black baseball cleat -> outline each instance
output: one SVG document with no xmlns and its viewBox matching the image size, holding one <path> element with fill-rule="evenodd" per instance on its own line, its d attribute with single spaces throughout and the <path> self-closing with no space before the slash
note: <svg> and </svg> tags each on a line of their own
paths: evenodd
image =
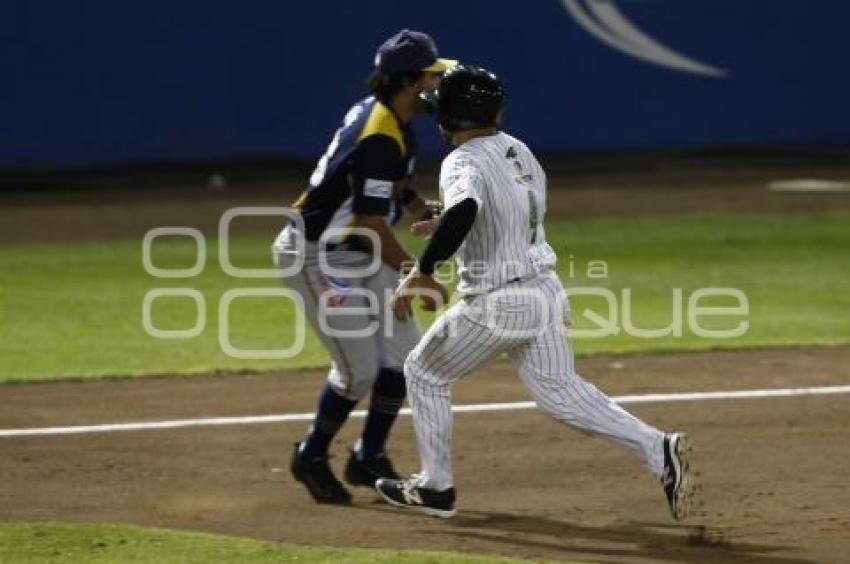
<svg viewBox="0 0 850 564">
<path fill-rule="evenodd" d="M 334 475 L 329 466 L 327 456 L 311 457 L 305 456 L 299 452 L 300 443 L 296 443 L 292 457 L 290 467 L 292 475 L 297 481 L 302 482 L 316 503 L 346 505 L 351 503 L 352 496 Z"/>
<path fill-rule="evenodd" d="M 365 486 L 373 489 L 377 480 L 383 478 L 398 480 L 400 477 L 395 470 L 391 462 L 386 453 L 382 453 L 372 458 L 360 459 L 355 450 L 352 450 L 344 471 L 344 475 L 346 482 L 353 486 Z"/>
<path fill-rule="evenodd" d="M 404 480 L 380 479 L 375 483 L 375 489 L 384 500 L 394 506 L 411 508 L 429 515 L 444 518 L 449 518 L 455 515 L 455 491 L 453 487 L 443 491 L 420 487 L 416 485 L 416 477 Z"/>
<path fill-rule="evenodd" d="M 667 499 L 671 514 L 675 520 L 682 520 L 687 516 L 693 500 L 694 492 L 693 482 L 690 474 L 689 461 L 691 446 L 688 436 L 679 432 L 665 435 L 663 446 L 664 450 L 664 467 L 661 480 Z"/>
</svg>

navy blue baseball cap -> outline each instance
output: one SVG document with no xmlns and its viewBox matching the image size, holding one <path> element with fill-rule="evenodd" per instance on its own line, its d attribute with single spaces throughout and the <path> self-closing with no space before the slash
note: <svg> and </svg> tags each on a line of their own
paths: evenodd
<svg viewBox="0 0 850 564">
<path fill-rule="evenodd" d="M 404 72 L 443 72 L 456 65 L 456 60 L 439 58 L 436 46 L 432 38 L 425 33 L 406 29 L 402 29 L 383 43 L 378 49 L 375 58 L 375 67 L 381 71 L 389 73 Z"/>
</svg>

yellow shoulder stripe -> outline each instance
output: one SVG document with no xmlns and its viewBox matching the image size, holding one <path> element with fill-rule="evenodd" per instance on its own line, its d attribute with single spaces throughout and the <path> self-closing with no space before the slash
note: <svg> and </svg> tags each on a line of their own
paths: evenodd
<svg viewBox="0 0 850 564">
<path fill-rule="evenodd" d="M 403 155 L 406 151 L 406 147 L 403 134 L 397 120 L 389 108 L 377 100 L 373 106 L 369 116 L 357 139 L 358 142 L 372 135 L 379 134 L 385 135 L 395 140 L 398 145 Z"/>
</svg>

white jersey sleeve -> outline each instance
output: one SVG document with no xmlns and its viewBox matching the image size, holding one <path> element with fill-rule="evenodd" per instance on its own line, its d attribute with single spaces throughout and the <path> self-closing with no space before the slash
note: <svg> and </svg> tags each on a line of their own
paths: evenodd
<svg viewBox="0 0 850 564">
<path fill-rule="evenodd" d="M 468 198 L 473 198 L 480 209 L 482 203 L 483 177 L 470 156 L 454 152 L 443 161 L 440 176 L 440 190 L 445 209 L 448 209 Z"/>
</svg>

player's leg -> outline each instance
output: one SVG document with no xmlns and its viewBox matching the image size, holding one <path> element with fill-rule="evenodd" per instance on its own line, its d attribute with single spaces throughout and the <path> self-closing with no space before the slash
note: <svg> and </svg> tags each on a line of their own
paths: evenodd
<svg viewBox="0 0 850 564">
<path fill-rule="evenodd" d="M 660 476 L 663 465 L 662 443 L 665 433 L 648 425 L 627 412 L 591 384 L 574 372 L 572 352 L 562 332 L 557 327 L 553 327 L 532 341 L 512 351 L 511 357 L 521 377 L 540 409 L 557 420 L 585 432 L 607 438 L 625 447 L 639 457 L 655 476 Z"/>
<path fill-rule="evenodd" d="M 320 392 L 314 420 L 305 437 L 296 447 L 292 460 L 292 470 L 297 479 L 302 481 L 316 500 L 325 503 L 349 503 L 350 495 L 333 475 L 327 463 L 329 446 L 359 400 L 368 393 L 377 372 L 377 350 L 374 330 L 369 332 L 370 320 L 362 314 L 346 314 L 346 308 L 362 308 L 368 306 L 368 297 L 358 293 L 355 289 L 361 286 L 356 278 L 343 280 L 329 279 L 320 269 L 314 254 L 308 254 L 301 272 L 284 279 L 285 284 L 300 294 L 304 300 L 305 314 L 332 360 L 327 382 Z M 349 262 L 353 266 L 363 258 L 351 255 Z M 347 259 L 336 257 L 335 264 L 339 266 Z M 286 258 L 279 256 L 277 261 L 284 267 Z"/>
<path fill-rule="evenodd" d="M 421 462 L 421 472 L 410 480 L 379 480 L 375 486 L 384 499 L 392 504 L 413 507 L 426 513 L 442 517 L 454 515 L 455 494 L 451 458 L 453 419 L 451 408 L 451 384 L 489 360 L 505 346 L 505 342 L 497 336 L 483 323 L 473 321 L 475 315 L 463 300 L 453 306 L 435 321 L 408 357 L 404 366 L 409 402 L 411 407 Z"/>
<path fill-rule="evenodd" d="M 482 323 L 475 322 L 468 305 L 460 301 L 436 321 L 407 358 L 404 368 L 421 461 L 420 485 L 441 491 L 453 487 L 451 456 L 453 417 L 451 409 L 451 386 L 458 380 L 489 360 L 505 347 L 503 340 L 494 335 L 491 328 Z"/>
<path fill-rule="evenodd" d="M 573 355 L 563 323 L 554 323 L 531 341 L 511 351 L 511 359 L 538 406 L 556 420 L 586 433 L 603 437 L 625 448 L 639 458 L 654 476 L 664 480 L 665 472 L 676 471 L 679 479 L 688 481 L 686 443 L 679 444 L 682 435 L 669 435 L 632 415 L 575 372 Z M 562 291 L 559 281 L 541 281 L 541 289 L 551 296 L 551 303 L 563 302 Z M 675 517 L 680 519 L 689 499 L 669 500 Z M 683 497 L 690 487 L 689 483 L 681 484 Z M 678 464 L 684 463 L 685 468 L 669 468 Z M 558 318 L 559 310 L 553 310 L 554 319 Z"/>
<path fill-rule="evenodd" d="M 377 375 L 371 389 L 369 406 L 361 437 L 353 448 L 345 470 L 346 480 L 353 485 L 373 486 L 378 478 L 399 478 L 386 451 L 388 436 L 406 397 L 406 385 L 403 372 L 403 362 L 422 336 L 414 319 L 402 322 L 396 319 L 388 307 L 387 301 L 398 282 L 398 272 L 386 265 L 382 265 L 378 272 L 364 280 L 364 285 L 377 297 L 379 314 L 377 318 L 380 328 L 376 337 L 378 352 L 378 366 Z"/>
<path fill-rule="evenodd" d="M 330 442 L 359 400 L 367 395 L 378 371 L 377 325 L 361 311 L 369 305 L 370 297 L 356 292 L 362 287 L 359 280 L 353 278 L 344 280 L 331 279 L 321 272 L 318 266 L 307 261 L 300 275 L 289 280 L 290 286 L 303 293 L 306 309 L 305 316 L 309 319 L 317 335 L 333 360 L 326 384 L 320 395 L 313 430 L 304 442 L 304 451 L 313 456 L 325 455 Z"/>
</svg>

